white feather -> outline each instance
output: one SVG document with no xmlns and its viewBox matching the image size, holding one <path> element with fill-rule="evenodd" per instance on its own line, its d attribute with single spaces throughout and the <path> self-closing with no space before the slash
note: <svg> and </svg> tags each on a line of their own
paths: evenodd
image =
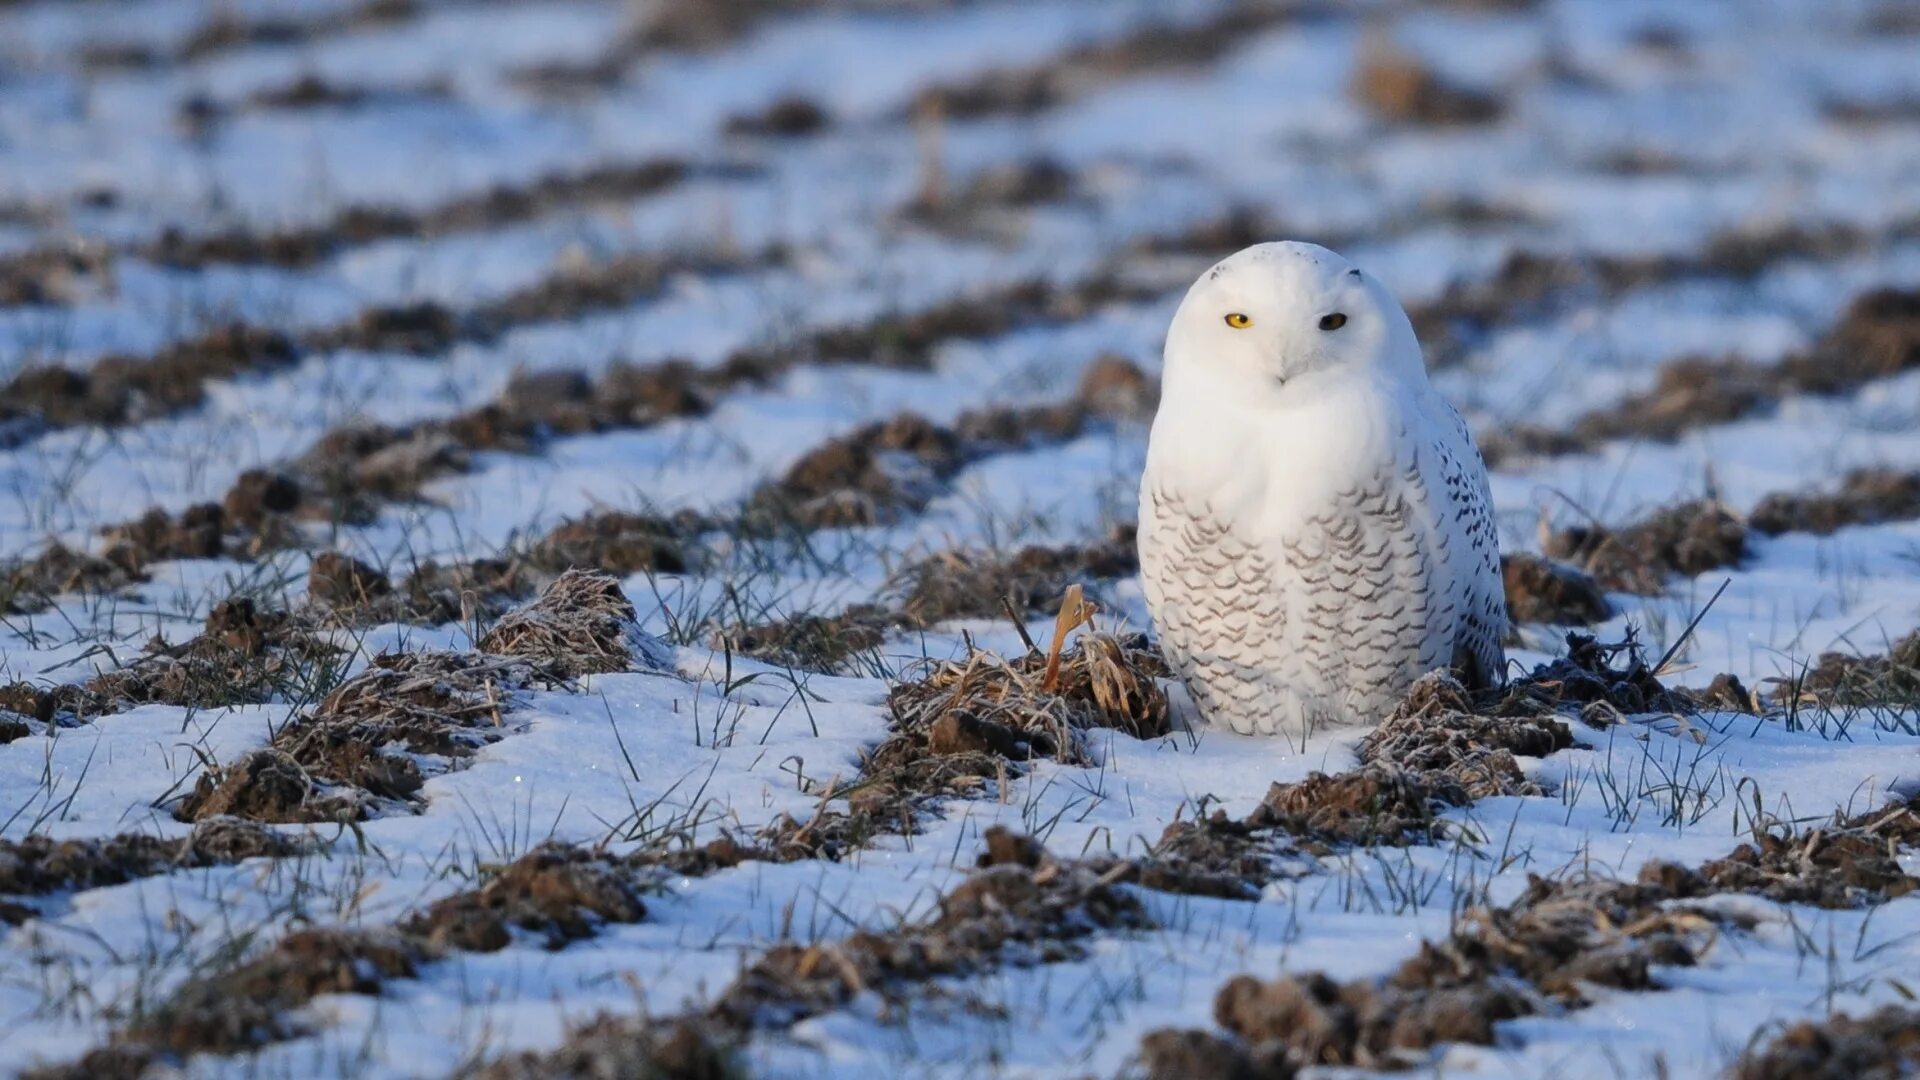
<svg viewBox="0 0 1920 1080">
<path fill-rule="evenodd" d="M 1139 538 L 1145 591 L 1163 649 L 1207 719 L 1245 733 L 1300 736 L 1323 725 L 1375 724 L 1422 673 L 1452 664 L 1480 682 L 1500 680 L 1506 620 L 1495 532 L 1483 463 L 1459 417 L 1429 385 L 1407 317 L 1383 287 L 1324 249 L 1298 243 L 1248 248 L 1201 277 L 1177 314 L 1167 342 L 1165 387 L 1142 479 Z M 1346 317 L 1339 329 L 1321 330 L 1320 321 L 1333 312 Z M 1224 316 L 1249 314 L 1252 325 L 1236 330 Z"/>
</svg>

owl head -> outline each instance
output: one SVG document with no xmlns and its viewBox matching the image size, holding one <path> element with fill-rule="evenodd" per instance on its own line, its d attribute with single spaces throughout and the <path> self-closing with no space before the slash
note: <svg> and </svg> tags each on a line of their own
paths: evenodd
<svg viewBox="0 0 1920 1080">
<path fill-rule="evenodd" d="M 1407 315 L 1383 284 L 1329 249 L 1304 242 L 1269 242 L 1243 249 L 1209 269 L 1190 288 L 1172 321 L 1167 340 L 1165 374 L 1168 385 L 1195 379 L 1259 396 L 1302 389 L 1317 380 L 1359 374 L 1426 381 L 1420 349 Z"/>
</svg>

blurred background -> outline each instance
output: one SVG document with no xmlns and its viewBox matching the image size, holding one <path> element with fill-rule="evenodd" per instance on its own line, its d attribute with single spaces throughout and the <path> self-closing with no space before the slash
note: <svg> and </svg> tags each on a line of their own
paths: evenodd
<svg viewBox="0 0 1920 1080">
<path fill-rule="evenodd" d="M 53 537 L 82 546 L 141 514 L 225 503 L 228 526 L 291 511 L 369 562 L 496 553 L 547 526 L 609 505 L 712 514 L 757 498 L 779 478 L 813 527 L 893 524 L 935 502 L 950 512 L 908 537 L 1071 540 L 1127 527 L 1166 318 L 1190 279 L 1213 260 L 1256 240 L 1301 237 L 1339 248 L 1392 285 L 1416 318 L 1435 379 L 1469 416 L 1491 463 L 1508 548 L 1543 548 L 1597 569 L 1586 526 L 1709 495 L 1742 516 L 1772 496 L 1912 457 L 1913 388 L 1896 378 L 1914 358 L 1911 285 L 1920 264 L 1920 7 L 1897 0 L 1444 0 L 1391 2 L 856 0 L 14 0 L 0 5 L 0 435 L 0 551 L 25 552 Z M 1668 544 L 1655 567 L 1602 574 L 1609 587 L 1657 593 L 1668 572 L 1711 568 Z M 168 540 L 133 561 L 200 550 Z M 1009 412 L 1066 402 L 1079 413 Z"/>
</svg>

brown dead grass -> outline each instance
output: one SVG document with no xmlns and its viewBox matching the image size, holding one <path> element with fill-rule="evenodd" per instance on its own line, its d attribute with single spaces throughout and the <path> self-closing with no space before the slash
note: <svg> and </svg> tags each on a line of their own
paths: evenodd
<svg viewBox="0 0 1920 1080">
<path fill-rule="evenodd" d="M 1204 66 L 1245 42 L 1249 36 L 1296 17 L 1296 11 L 1286 4 L 1250 4 L 1234 6 L 1211 19 L 1189 24 L 1151 23 L 1117 40 L 1090 44 L 1030 65 L 1003 67 L 958 81 L 931 85 L 920 92 L 910 111 L 917 115 L 935 114 L 963 121 L 997 115 L 1025 115 L 1056 107 L 1108 82 L 1157 72 Z"/>
<path fill-rule="evenodd" d="M 568 676 L 632 670 L 637 666 L 660 668 L 670 661 L 663 644 L 639 631 L 636 612 L 613 575 L 570 569 L 554 580 L 535 601 L 508 612 L 477 642 L 481 652 L 526 658 Z"/>
<path fill-rule="evenodd" d="M 1499 119 L 1505 110 L 1499 98 L 1488 93 L 1450 83 L 1417 57 L 1380 39 L 1368 41 L 1351 85 L 1353 95 L 1377 115 L 1388 122 L 1431 127 L 1448 127 L 1487 124 Z"/>
<path fill-rule="evenodd" d="M 1635 990 L 1653 988 L 1652 966 L 1690 964 L 1712 939 L 1711 925 L 1697 915 L 1664 909 L 1659 890 L 1603 880 L 1551 881 L 1534 877 L 1525 895 L 1507 907 L 1469 909 L 1446 939 L 1423 943 L 1421 951 L 1384 980 L 1336 981 L 1316 972 L 1264 981 L 1243 974 L 1224 984 L 1215 998 L 1215 1020 L 1240 1041 L 1223 1045 L 1214 1036 L 1155 1033 L 1142 1055 L 1167 1062 L 1186 1052 L 1200 1052 L 1215 1076 L 1282 1076 L 1311 1065 L 1398 1069 L 1424 1061 L 1438 1043 L 1494 1044 L 1496 1023 L 1556 1008 L 1583 1006 L 1590 986 Z"/>
<path fill-rule="evenodd" d="M 1838 490 L 1828 493 L 1770 493 L 1749 516 L 1749 526 L 1767 536 L 1790 532 L 1808 532 L 1825 536 L 1846 527 L 1920 518 L 1920 473 L 1884 468 L 1867 468 L 1849 471 Z"/>
<path fill-rule="evenodd" d="M 614 1077 L 642 1080 L 745 1080 L 747 1073 L 737 1057 L 737 1038 L 697 1018 L 676 1018 L 653 1024 L 603 1018 L 573 1029 L 557 1050 L 544 1054 L 527 1052 L 456 1073 L 464 1080 L 548 1080 L 559 1077 L 599 1080 Z"/>
<path fill-rule="evenodd" d="M 1070 763 L 1085 761 L 1076 733 L 1091 728 L 1113 728 L 1138 738 L 1157 738 L 1172 731 L 1168 703 L 1155 678 L 1166 670 L 1142 637 L 1122 638 L 1089 631 L 1052 666 L 1049 656 L 1036 652 L 1010 661 L 981 651 L 962 661 L 934 663 L 920 679 L 896 685 L 888 697 L 895 731 L 924 735 L 937 753 L 1012 750 L 1021 756 L 1050 756 Z"/>
<path fill-rule="evenodd" d="M 60 427 L 89 424 L 120 426 L 174 413 L 200 404 L 207 383 L 247 373 L 283 369 L 296 363 L 300 350 L 290 338 L 276 331 L 239 324 L 227 324 L 165 347 L 148 357 L 108 356 L 84 371 L 67 368 L 31 368 L 18 373 L 0 392 L 0 422 L 28 419 L 46 426 Z"/>
<path fill-rule="evenodd" d="M 95 596 L 109 594 L 141 580 L 141 576 L 111 561 L 74 550 L 56 542 L 49 545 L 34 557 L 0 563 L 0 614 L 30 614 L 49 608 L 61 595 L 78 594 Z"/>
<path fill-rule="evenodd" d="M 123 666 L 101 672 L 81 683 L 35 687 L 21 682 L 0 688 L 0 706 L 47 723 L 65 725 L 145 704 L 166 704 L 189 709 L 216 709 L 300 696 L 315 686 L 324 684 L 341 658 L 342 651 L 310 632 L 312 627 L 289 612 L 262 610 L 249 598 L 241 597 L 218 603 L 209 614 L 203 633 L 175 646 L 157 637 L 148 643 L 146 651 Z"/>
<path fill-rule="evenodd" d="M 337 687 L 314 709 L 280 729 L 269 748 L 253 752 L 230 765 L 208 770 L 174 812 L 177 818 L 193 822 L 223 815 L 268 822 L 333 821 L 362 818 L 377 806 L 410 805 L 425 780 L 417 757 L 460 758 L 508 733 L 504 716 L 512 708 L 514 691 L 537 685 L 566 686 L 567 675 L 549 666 L 522 658 L 450 653 L 409 653 L 378 656 L 368 669 Z"/>
<path fill-rule="evenodd" d="M 131 832 L 104 839 L 55 840 L 43 835 L 30 835 L 21 840 L 0 840 L 0 896 L 21 897 L 109 886 L 176 870 L 229 864 L 257 857 L 285 857 L 312 849 L 309 843 L 242 821 L 211 821 L 198 826 L 186 837 L 169 839 Z M 13 910 L 31 916 L 31 908 L 0 905 L 0 911 Z"/>
<path fill-rule="evenodd" d="M 1783 903 L 1803 903 L 1831 909 L 1867 907 L 1920 889 L 1920 879 L 1905 872 L 1898 853 L 1920 839 L 1920 807 L 1908 799 L 1845 818 L 1836 812 L 1832 821 L 1806 829 L 1777 827 L 1759 832 L 1728 855 L 1693 870 L 1666 863 L 1651 864 L 1642 871 L 1642 880 L 1657 883 L 1675 897 L 1692 897 L 1723 893 L 1755 893 Z"/>
<path fill-rule="evenodd" d="M 1567 626 L 1587 626 L 1604 621 L 1612 614 L 1612 606 L 1603 588 L 1586 572 L 1575 567 L 1522 552 L 1502 556 L 1503 584 L 1509 616 L 1512 623 L 1544 623 Z"/>
<path fill-rule="evenodd" d="M 1743 518 L 1726 505 L 1713 500 L 1698 500 L 1674 506 L 1617 529 L 1593 523 L 1554 531 L 1547 536 L 1543 545 L 1547 556 L 1569 562 L 1591 576 L 1602 588 L 1646 595 L 1659 595 L 1670 579 L 1738 565 L 1747 555 L 1747 525 Z"/>
<path fill-rule="evenodd" d="M 1862 1077 L 1892 1077 L 1912 1075 L 1920 1069 L 1920 1011 L 1908 1006 L 1888 1005 L 1860 1018 L 1835 1015 L 1823 1020 L 1799 1022 L 1787 1027 L 1766 1044 L 1749 1047 L 1730 1072 L 1736 1080 L 1855 1080 Z"/>
<path fill-rule="evenodd" d="M 1836 652 L 1824 653 L 1802 676 L 1776 684 L 1773 695 L 1778 701 L 1830 706 L 1908 705 L 1920 701 L 1920 632 L 1915 632 L 1892 643 L 1885 654 L 1865 656 Z"/>
<path fill-rule="evenodd" d="M 404 924 L 405 931 L 434 953 L 454 949 L 491 953 L 511 944 L 513 927 L 540 935 L 550 950 L 593 934 L 600 923 L 633 923 L 645 917 L 646 907 L 632 875 L 612 858 L 551 842 L 514 861 L 480 887 L 440 900 Z"/>
<path fill-rule="evenodd" d="M 1077 940 L 1099 930 L 1146 929 L 1151 923 L 1137 899 L 1114 883 L 1118 875 L 1084 863 L 1046 860 L 1033 867 L 1018 863 L 993 865 L 973 875 L 942 898 L 938 914 L 892 931 L 860 931 L 841 942 L 809 946 L 778 945 L 758 957 L 720 996 L 707 1015 L 737 1029 L 792 1022 L 840 1006 L 862 991 L 890 995 L 898 986 L 1004 963 L 1033 964 L 1058 962 L 1080 956 Z"/>
</svg>

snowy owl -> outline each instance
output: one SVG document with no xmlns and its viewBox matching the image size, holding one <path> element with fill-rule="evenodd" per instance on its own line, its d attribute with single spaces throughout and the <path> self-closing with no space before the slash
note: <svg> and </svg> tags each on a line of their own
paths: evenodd
<svg viewBox="0 0 1920 1080">
<path fill-rule="evenodd" d="M 1472 686 L 1504 681 L 1505 600 L 1486 467 L 1463 421 L 1430 385 L 1410 319 L 1382 284 L 1335 253 L 1310 243 L 1256 244 L 1219 263 L 1194 282 L 1173 318 L 1166 342 L 1162 399 L 1153 423 L 1140 494 L 1139 543 L 1144 591 L 1162 649 L 1206 720 L 1245 734 L 1285 735 L 1296 742 L 1320 727 L 1378 723 L 1422 673 L 1449 665 Z"/>
</svg>

